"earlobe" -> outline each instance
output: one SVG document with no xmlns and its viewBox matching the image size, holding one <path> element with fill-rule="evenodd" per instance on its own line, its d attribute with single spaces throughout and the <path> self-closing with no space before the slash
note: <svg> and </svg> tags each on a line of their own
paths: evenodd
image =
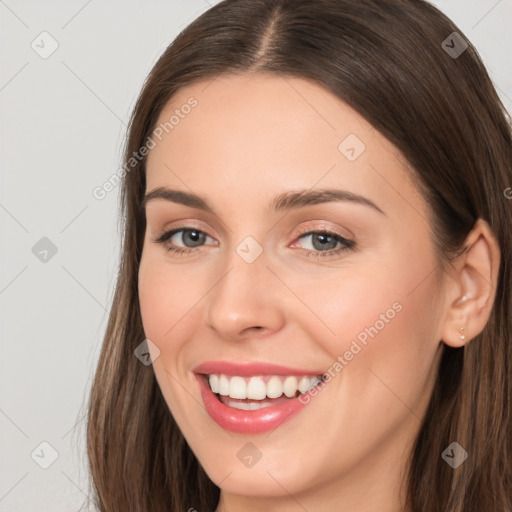
<svg viewBox="0 0 512 512">
<path fill-rule="evenodd" d="M 466 345 L 475 334 L 468 329 L 467 315 L 462 314 L 456 318 L 447 319 L 445 327 L 443 331 L 442 340 L 445 344 L 454 348 L 458 348 Z"/>
<path fill-rule="evenodd" d="M 479 219 L 467 237 L 464 244 L 465 250 L 453 264 L 450 282 L 447 286 L 447 306 L 444 325 L 442 331 L 442 341 L 449 346 L 456 348 L 464 346 L 483 330 L 489 319 L 495 298 L 500 260 L 500 251 L 497 241 L 488 224 L 484 220 Z"/>
</svg>

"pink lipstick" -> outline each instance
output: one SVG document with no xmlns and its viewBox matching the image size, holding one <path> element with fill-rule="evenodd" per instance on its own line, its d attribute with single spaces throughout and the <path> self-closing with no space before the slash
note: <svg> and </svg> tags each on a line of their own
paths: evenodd
<svg viewBox="0 0 512 512">
<path fill-rule="evenodd" d="M 304 370 L 271 364 L 259 363 L 238 364 L 222 361 L 204 363 L 193 369 L 197 378 L 202 398 L 206 409 L 211 418 L 220 426 L 226 430 L 233 432 L 247 434 L 256 434 L 272 430 L 294 417 L 309 404 L 310 400 L 306 402 L 299 400 L 300 394 L 305 391 L 304 382 L 316 383 L 317 376 L 323 373 L 316 370 Z M 264 382 L 269 383 L 269 379 L 273 379 L 279 390 L 274 396 L 271 391 L 265 391 L 257 399 L 247 398 L 244 390 L 238 398 L 233 398 L 233 392 L 229 397 L 227 391 L 214 392 L 208 381 L 208 375 L 214 376 L 216 383 L 220 374 L 226 383 L 226 378 L 238 377 L 237 382 L 245 389 L 242 380 L 246 382 L 256 380 L 259 387 L 265 389 Z M 281 381 L 286 381 L 286 395 L 279 389 Z M 302 382 L 298 391 L 296 383 L 300 377 Z"/>
</svg>

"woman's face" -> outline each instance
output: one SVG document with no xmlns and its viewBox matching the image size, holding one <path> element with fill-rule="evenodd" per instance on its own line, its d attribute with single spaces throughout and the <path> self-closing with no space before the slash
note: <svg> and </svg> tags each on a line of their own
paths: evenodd
<svg viewBox="0 0 512 512">
<path fill-rule="evenodd" d="M 302 79 L 259 74 L 251 76 L 224 76 L 181 89 L 162 111 L 147 160 L 147 194 L 161 187 L 182 193 L 146 201 L 147 224 L 138 284 L 144 331 L 153 349 L 155 374 L 171 413 L 209 477 L 225 494 L 293 499 L 305 505 L 312 496 L 363 495 L 393 496 L 430 397 L 441 352 L 444 277 L 436 262 L 425 201 L 409 180 L 409 172 L 395 147 L 352 109 L 318 85 Z M 297 386 L 315 385 L 313 376 L 327 376 L 314 390 L 295 398 Z M 214 390 L 233 395 L 220 401 L 209 388 L 206 375 L 212 374 Z M 160 244 L 154 241 L 168 231 L 176 231 Z M 340 193 L 320 196 L 322 190 L 336 190 Z"/>
</svg>

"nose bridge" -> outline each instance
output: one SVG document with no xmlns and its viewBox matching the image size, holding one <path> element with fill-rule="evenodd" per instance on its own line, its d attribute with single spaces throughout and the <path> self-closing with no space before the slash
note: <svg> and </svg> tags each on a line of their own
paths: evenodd
<svg viewBox="0 0 512 512">
<path fill-rule="evenodd" d="M 279 329 L 284 319 L 284 314 L 280 307 L 278 286 L 277 280 L 267 266 L 269 262 L 262 245 L 253 236 L 246 236 L 224 257 L 222 276 L 208 295 L 205 316 L 205 322 L 207 326 L 213 329 L 221 336 L 227 339 L 235 339 L 243 334 L 248 329 L 257 328 L 261 333 Z"/>
</svg>

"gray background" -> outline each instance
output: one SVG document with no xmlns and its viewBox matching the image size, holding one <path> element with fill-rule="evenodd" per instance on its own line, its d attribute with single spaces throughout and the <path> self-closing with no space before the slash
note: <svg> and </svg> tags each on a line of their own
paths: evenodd
<svg viewBox="0 0 512 512">
<path fill-rule="evenodd" d="M 120 168 L 122 143 L 128 118 L 147 72 L 179 31 L 212 4 L 205 0 L 105 2 L 90 0 L 36 2 L 0 0 L 1 41 L 0 76 L 1 148 L 0 221 L 1 225 L 0 276 L 1 332 L 0 373 L 0 512 L 76 511 L 87 499 L 88 483 L 85 454 L 85 406 L 108 315 L 108 307 L 112 298 L 119 246 L 117 211 L 119 186 L 100 201 L 91 193 Z M 478 49 L 508 110 L 512 111 L 512 70 L 511 47 L 512 0 L 440 0 L 433 2 L 453 20 Z M 59 45 L 53 54 L 46 56 L 55 42 Z M 46 31 L 52 36 L 39 36 Z"/>
</svg>

